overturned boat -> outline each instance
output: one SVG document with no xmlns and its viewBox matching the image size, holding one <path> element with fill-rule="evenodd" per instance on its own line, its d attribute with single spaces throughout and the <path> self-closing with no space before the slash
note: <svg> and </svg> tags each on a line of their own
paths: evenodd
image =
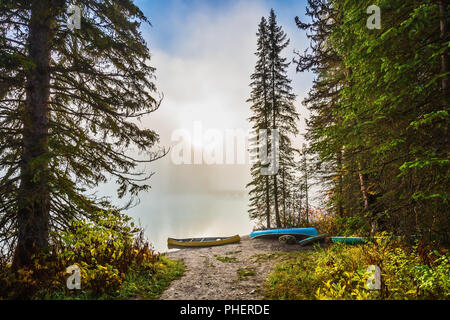
<svg viewBox="0 0 450 320">
<path fill-rule="evenodd" d="M 320 235 L 309 237 L 298 242 L 299 245 L 301 246 L 305 246 L 314 244 L 318 242 L 324 242 L 326 239 L 330 237 L 330 235 L 328 234 L 322 234 Z"/>
<path fill-rule="evenodd" d="M 251 232 L 250 237 L 251 239 L 262 238 L 277 238 L 284 235 L 289 235 L 302 238 L 307 237 L 315 236 L 319 234 L 318 233 L 316 229 L 311 227 L 309 228 L 296 228 L 274 229 L 270 229 Z"/>
</svg>

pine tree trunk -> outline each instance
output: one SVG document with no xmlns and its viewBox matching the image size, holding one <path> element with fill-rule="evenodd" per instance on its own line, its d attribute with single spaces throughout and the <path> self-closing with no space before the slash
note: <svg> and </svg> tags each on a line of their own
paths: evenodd
<svg viewBox="0 0 450 320">
<path fill-rule="evenodd" d="M 277 228 L 281 228 L 281 223 L 279 211 L 278 192 L 277 179 L 277 175 L 275 175 L 273 176 L 274 182 L 274 198 L 275 212 L 276 222 Z"/>
<path fill-rule="evenodd" d="M 283 167 L 282 176 L 282 185 L 283 203 L 283 217 L 284 221 L 283 222 L 285 228 L 287 222 L 286 209 L 286 192 L 285 175 L 285 170 Z"/>
<path fill-rule="evenodd" d="M 274 188 L 274 195 L 275 215 L 277 228 L 281 228 L 281 223 L 279 211 L 278 191 L 277 174 L 275 174 L 274 176 L 273 174 Z M 273 129 L 276 129 L 276 118 L 275 103 L 273 100 Z M 275 93 L 273 91 L 273 97 Z M 274 147 L 273 145 L 272 148 Z"/>
<path fill-rule="evenodd" d="M 364 205 L 364 210 L 367 211 L 369 210 L 369 198 L 367 188 L 367 175 L 360 172 L 359 173 L 360 185 L 360 189 L 363 197 Z"/>
<path fill-rule="evenodd" d="M 264 106 L 265 126 L 266 130 L 270 127 L 268 115 L 269 111 L 268 109 L 267 94 L 267 90 L 266 83 L 267 77 L 265 65 L 266 64 L 265 59 L 264 57 L 263 59 L 264 70 L 263 73 L 263 79 L 264 101 Z M 266 221 L 267 229 L 271 228 L 270 204 L 270 191 L 269 176 L 265 176 L 266 201 Z M 269 144 L 268 136 L 266 133 L 266 146 L 270 145 Z"/>
<path fill-rule="evenodd" d="M 270 219 L 271 221 L 270 212 L 270 196 L 269 191 L 270 193 L 269 186 L 269 176 L 265 176 L 266 195 L 266 219 L 267 229 L 269 229 L 271 228 L 271 224 Z"/>
<path fill-rule="evenodd" d="M 309 207 L 308 190 L 308 185 L 307 178 L 306 176 L 305 185 L 305 201 L 306 217 L 306 222 L 308 226 L 309 224 Z"/>
<path fill-rule="evenodd" d="M 363 197 L 364 205 L 364 211 L 368 212 L 371 208 L 373 201 L 373 197 L 369 194 L 368 189 L 368 176 L 362 172 L 363 170 L 362 164 L 358 161 L 358 172 L 360 183 L 360 189 Z M 372 232 L 373 233 L 377 231 L 377 227 L 376 218 L 372 216 L 371 226 Z M 347 70 L 347 76 L 350 77 L 352 73 L 352 69 L 350 68 L 348 69 Z M 350 81 L 350 86 L 354 85 Z"/>
<path fill-rule="evenodd" d="M 275 212 L 277 228 L 281 228 L 281 223 L 279 211 L 278 194 L 277 174 L 276 173 L 273 177 L 274 181 L 274 194 Z M 273 125 L 272 129 L 277 129 L 276 126 L 276 117 L 277 109 L 276 111 L 275 92 L 275 71 L 273 65 L 272 68 L 272 107 L 273 117 L 272 122 L 273 120 Z"/>
<path fill-rule="evenodd" d="M 447 38 L 447 13 L 446 6 L 442 0 L 438 2 L 440 18 L 440 37 L 444 42 Z M 444 100 L 444 107 L 446 107 L 448 100 L 448 77 L 447 75 L 442 78 L 441 86 L 442 88 L 442 92 Z M 448 71 L 448 49 L 446 49 L 441 56 L 441 73 L 446 74 Z"/>
<path fill-rule="evenodd" d="M 48 136 L 50 81 L 50 48 L 53 35 L 51 30 L 54 20 L 50 4 L 46 1 L 34 1 L 32 5 L 28 40 L 30 61 L 34 64 L 27 73 L 26 94 L 26 102 L 24 111 L 23 142 L 21 173 L 21 179 L 18 198 L 18 210 L 17 214 L 18 232 L 18 239 L 14 259 L 14 267 L 17 268 L 30 265 L 32 255 L 40 252 L 48 247 L 50 198 L 49 187 Z"/>
<path fill-rule="evenodd" d="M 364 211 L 369 212 L 371 211 L 373 203 L 374 203 L 374 197 L 369 193 L 368 188 L 368 178 L 367 174 L 362 173 L 363 167 L 362 169 L 362 164 L 358 163 L 359 169 L 358 176 L 359 174 L 360 183 L 360 187 L 363 198 L 364 204 Z M 378 230 L 377 222 L 374 213 L 371 214 L 372 218 L 371 225 L 372 233 L 377 232 Z"/>
<path fill-rule="evenodd" d="M 306 154 L 304 156 L 304 161 L 305 179 L 305 198 L 306 220 L 307 226 L 309 223 L 309 207 L 308 190 L 309 186 L 308 185 L 308 169 L 307 165 Z"/>
<path fill-rule="evenodd" d="M 302 220 L 302 194 L 303 196 L 302 192 L 302 188 L 300 185 L 300 197 L 299 201 L 298 216 L 298 224 L 300 227 Z"/>
<path fill-rule="evenodd" d="M 338 178 L 338 214 L 339 218 L 344 216 L 343 203 L 343 182 L 342 163 L 342 152 L 340 149 L 337 155 Z"/>
</svg>

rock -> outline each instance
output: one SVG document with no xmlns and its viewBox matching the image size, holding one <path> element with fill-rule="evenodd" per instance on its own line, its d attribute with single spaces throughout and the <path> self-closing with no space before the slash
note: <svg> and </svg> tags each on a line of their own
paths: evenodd
<svg viewBox="0 0 450 320">
<path fill-rule="evenodd" d="M 293 244 L 297 243 L 297 241 L 295 237 L 291 235 L 283 235 L 278 238 L 279 242 L 289 244 Z"/>
</svg>

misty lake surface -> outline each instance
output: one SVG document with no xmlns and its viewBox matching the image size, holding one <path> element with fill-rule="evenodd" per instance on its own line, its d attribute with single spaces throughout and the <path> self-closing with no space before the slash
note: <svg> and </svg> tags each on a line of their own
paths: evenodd
<svg viewBox="0 0 450 320">
<path fill-rule="evenodd" d="M 145 234 L 157 251 L 164 252 L 168 251 L 167 242 L 168 237 L 178 238 L 222 236 L 240 235 L 249 234 L 253 227 L 248 216 L 248 199 L 246 194 L 241 192 L 224 192 L 217 194 L 199 194 L 193 193 L 179 194 L 162 194 L 149 192 L 139 205 L 128 212 L 136 221 L 140 221 L 145 230 Z"/>
<path fill-rule="evenodd" d="M 172 160 L 171 153 L 147 166 L 143 166 L 138 169 L 154 175 L 147 181 L 151 188 L 147 191 L 139 194 L 140 203 L 133 207 L 123 212 L 131 217 L 145 229 L 145 236 L 151 243 L 156 251 L 167 252 L 167 238 L 220 237 L 236 235 L 247 235 L 252 231 L 254 222 L 250 221 L 248 213 L 249 198 L 246 186 L 251 180 L 250 164 L 212 165 L 176 165 Z M 107 183 L 99 189 L 100 195 L 109 196 L 112 202 L 120 207 L 126 203 L 127 199 L 117 199 L 116 186 L 112 183 Z M 166 146 L 170 145 L 167 141 Z"/>
<path fill-rule="evenodd" d="M 178 238 L 227 236 L 248 234 L 252 231 L 253 225 L 249 218 L 248 211 L 249 198 L 246 185 L 251 179 L 249 165 L 175 165 L 169 155 L 142 169 L 155 173 L 149 181 L 151 189 L 139 195 L 140 203 L 136 206 L 124 212 L 129 215 L 145 229 L 145 235 L 156 251 L 167 252 L 167 237 Z M 108 194 L 113 195 L 115 190 L 108 188 Z"/>
</svg>

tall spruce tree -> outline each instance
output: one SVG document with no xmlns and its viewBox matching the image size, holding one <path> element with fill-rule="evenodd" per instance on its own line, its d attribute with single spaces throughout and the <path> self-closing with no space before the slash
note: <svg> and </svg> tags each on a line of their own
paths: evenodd
<svg viewBox="0 0 450 320">
<path fill-rule="evenodd" d="M 260 141 L 259 132 L 260 129 L 267 130 L 270 128 L 271 109 L 268 102 L 269 94 L 269 80 L 268 57 L 269 50 L 268 37 L 267 21 L 263 16 L 258 28 L 257 37 L 257 51 L 255 54 L 258 59 L 255 67 L 255 71 L 251 77 L 252 81 L 250 85 L 252 89 L 250 99 L 247 101 L 252 103 L 251 109 L 253 114 L 249 119 L 252 124 L 252 129 L 254 130 L 256 138 L 255 144 L 259 146 L 266 145 L 269 155 L 271 146 L 267 135 L 265 141 Z M 260 171 L 264 166 L 260 161 L 256 161 L 252 166 L 251 170 L 252 180 L 246 187 L 251 187 L 249 192 L 250 198 L 250 205 L 249 214 L 252 219 L 265 220 L 267 229 L 271 227 L 271 212 L 270 191 L 271 183 L 268 175 L 262 176 Z M 259 150 L 257 147 L 252 151 L 259 154 Z"/>
<path fill-rule="evenodd" d="M 158 108 L 159 102 L 154 97 L 155 87 L 152 81 L 154 70 L 149 64 L 150 53 L 139 31 L 140 25 L 149 21 L 131 0 L 116 1 L 80 0 L 76 2 L 81 9 L 81 28 L 70 30 L 68 24 L 70 1 L 61 0 L 20 1 L 5 0 L 0 3 L 0 241 L 10 251 L 15 246 L 14 265 L 18 267 L 30 265 L 32 255 L 46 249 L 51 242 L 50 231 L 65 229 L 71 220 L 85 218 L 95 221 L 96 211 L 110 206 L 109 202 L 95 196 L 92 191 L 98 185 L 112 179 L 117 182 L 119 198 L 129 194 L 133 196 L 150 187 L 145 182 L 150 175 L 139 171 L 138 164 L 152 161 L 163 154 L 153 148 L 159 136 L 151 130 L 139 127 L 136 121 Z M 131 148 L 142 153 L 140 158 L 134 157 Z"/>
<path fill-rule="evenodd" d="M 282 51 L 290 44 L 286 34 L 278 24 L 274 10 L 272 8 L 268 20 L 268 32 L 269 54 L 268 58 L 269 80 L 269 101 L 271 108 L 271 123 L 272 129 L 278 130 L 280 139 L 279 148 L 280 169 L 278 173 L 273 176 L 273 188 L 275 215 L 275 219 L 277 227 L 281 227 L 280 207 L 286 211 L 286 203 L 290 200 L 286 199 L 288 194 L 287 189 L 293 183 L 294 179 L 293 171 L 295 166 L 294 157 L 297 150 L 292 146 L 291 137 L 298 134 L 297 123 L 299 117 L 294 104 L 295 96 L 292 92 L 291 81 L 287 75 L 287 70 L 290 64 L 285 57 L 282 57 Z M 284 217 L 287 214 L 283 212 Z"/>
<path fill-rule="evenodd" d="M 271 226 L 272 215 L 271 210 L 273 208 L 276 226 L 280 227 L 288 222 L 287 216 L 288 205 L 291 201 L 291 194 L 290 189 L 294 180 L 294 160 L 295 150 L 292 146 L 291 137 L 298 133 L 296 122 L 299 118 L 294 105 L 295 96 L 290 85 L 291 81 L 287 76 L 287 69 L 289 65 L 281 55 L 282 51 L 288 46 L 289 42 L 285 33 L 277 23 L 275 14 L 272 9 L 267 20 L 263 17 L 259 25 L 256 56 L 258 57 L 254 72 L 251 77 L 251 97 L 248 101 L 252 103 L 251 109 L 254 114 L 249 119 L 254 130 L 264 129 L 269 130 L 279 130 L 279 169 L 277 174 L 272 176 L 262 176 L 260 170 L 262 166 L 260 162 L 253 165 L 251 170 L 252 180 L 247 186 L 251 187 L 249 217 L 260 220 L 265 217 L 267 229 Z M 259 141 L 261 145 L 267 145 L 268 154 L 271 154 L 272 145 L 270 139 Z M 280 208 L 283 212 L 283 221 L 280 214 Z"/>
</svg>

